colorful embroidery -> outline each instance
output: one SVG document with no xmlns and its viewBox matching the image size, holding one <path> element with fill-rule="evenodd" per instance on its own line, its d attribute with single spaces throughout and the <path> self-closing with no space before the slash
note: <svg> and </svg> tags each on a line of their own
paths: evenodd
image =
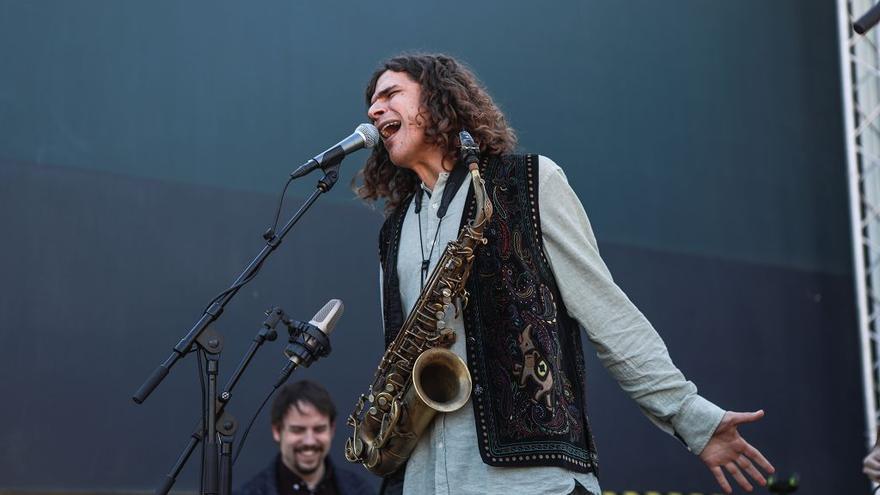
<svg viewBox="0 0 880 495">
<path fill-rule="evenodd" d="M 577 324 L 557 304 L 559 297 L 552 274 L 543 256 L 537 220 L 537 208 L 532 191 L 537 181 L 534 161 L 529 165 L 515 158 L 503 163 L 499 160 L 489 164 L 484 175 L 491 186 L 490 195 L 497 214 L 485 231 L 489 242 L 479 250 L 469 285 L 473 303 L 465 310 L 469 349 L 469 365 L 481 392 L 473 397 L 481 438 L 481 451 L 486 462 L 497 465 L 528 465 L 545 464 L 560 465 L 581 471 L 595 470 L 595 457 L 584 411 L 582 352 Z"/>
</svg>

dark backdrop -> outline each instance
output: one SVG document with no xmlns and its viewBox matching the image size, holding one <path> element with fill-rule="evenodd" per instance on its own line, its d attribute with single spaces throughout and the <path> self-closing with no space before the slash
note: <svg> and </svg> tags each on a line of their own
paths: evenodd
<svg viewBox="0 0 880 495">
<path fill-rule="evenodd" d="M 143 406 L 128 398 L 198 317 L 202 308 L 259 250 L 287 172 L 364 121 L 363 86 L 379 60 L 404 50 L 445 51 L 473 66 L 518 130 L 522 149 L 549 155 L 562 165 L 590 215 L 604 255 L 617 280 L 660 330 L 678 364 L 708 397 L 727 409 L 767 409 L 767 419 L 742 430 L 784 473 L 801 472 L 805 494 L 867 492 L 859 464 L 864 451 L 864 426 L 853 299 L 834 3 L 815 0 L 501 2 L 213 2 L 8 1 L 0 3 L 0 217 L 3 284 L 0 293 L 0 488 L 102 490 L 151 489 L 172 464 L 194 424 L 200 399 L 194 358 L 183 360 Z M 314 208 L 215 326 L 228 339 L 221 370 L 226 378 L 272 304 L 306 320 L 332 296 L 344 299 L 347 311 L 333 338 L 333 355 L 297 376 L 321 380 L 331 389 L 343 417 L 366 387 L 381 353 L 375 241 L 382 214 L 357 202 L 347 186 L 365 155 L 346 159 L 340 185 Z M 716 491 L 711 475 L 673 439 L 654 429 L 592 358 L 587 382 L 606 489 Z M 283 364 L 278 342 L 263 351 L 239 386 L 231 410 L 241 421 L 249 418 Z M 274 450 L 264 415 L 257 423 L 235 473 L 240 482 L 266 463 Z M 315 184 L 312 177 L 292 186 L 284 210 L 287 216 Z M 178 486 L 195 487 L 194 462 Z M 333 456 L 340 463 L 344 429 L 341 425 Z"/>
</svg>

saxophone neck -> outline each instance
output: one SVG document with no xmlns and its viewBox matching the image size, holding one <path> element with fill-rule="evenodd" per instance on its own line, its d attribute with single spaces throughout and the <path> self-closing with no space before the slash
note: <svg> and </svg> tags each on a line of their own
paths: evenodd
<svg viewBox="0 0 880 495">
<path fill-rule="evenodd" d="M 469 168 L 474 187 L 476 208 L 477 208 L 471 228 L 481 228 L 488 222 L 492 215 L 492 205 L 488 198 L 488 195 L 485 186 L 485 182 L 481 176 L 477 162 L 469 163 Z"/>
</svg>

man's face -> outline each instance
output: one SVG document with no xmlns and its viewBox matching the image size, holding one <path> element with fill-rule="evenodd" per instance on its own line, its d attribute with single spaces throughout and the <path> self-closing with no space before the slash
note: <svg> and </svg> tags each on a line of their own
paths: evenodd
<svg viewBox="0 0 880 495">
<path fill-rule="evenodd" d="M 392 162 L 396 165 L 410 169 L 415 163 L 428 161 L 429 157 L 436 154 L 438 148 L 427 144 L 425 138 L 425 110 L 421 106 L 421 87 L 404 72 L 385 71 L 377 80 L 375 91 L 371 98 L 371 105 L 368 111 L 368 116 L 378 129 L 382 137 L 384 145 Z"/>
<path fill-rule="evenodd" d="M 302 402 L 298 402 L 289 408 L 280 427 L 273 426 L 273 434 L 275 441 L 279 443 L 282 460 L 287 467 L 300 476 L 311 474 L 321 466 L 328 452 L 334 433 L 335 425 L 331 424 L 329 417 L 323 414 L 310 404 Z"/>
</svg>

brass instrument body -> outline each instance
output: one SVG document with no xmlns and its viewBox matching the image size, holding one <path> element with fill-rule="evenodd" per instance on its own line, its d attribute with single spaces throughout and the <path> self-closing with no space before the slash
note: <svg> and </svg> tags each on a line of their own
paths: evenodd
<svg viewBox="0 0 880 495">
<path fill-rule="evenodd" d="M 486 242 L 482 232 L 492 215 L 492 208 L 475 162 L 470 167 L 477 207 L 475 218 L 459 232 L 459 237 L 448 244 L 409 316 L 381 359 L 368 395 L 361 395 L 347 421 L 354 431 L 346 443 L 345 454 L 348 461 L 361 463 L 370 471 L 381 476 L 391 474 L 406 462 L 424 431 L 430 424 L 437 412 L 452 412 L 463 406 L 468 400 L 471 390 L 471 377 L 463 360 L 448 348 L 454 343 L 456 335 L 447 322 L 460 314 L 467 302 L 466 282 L 472 266 L 477 246 Z"/>
</svg>

